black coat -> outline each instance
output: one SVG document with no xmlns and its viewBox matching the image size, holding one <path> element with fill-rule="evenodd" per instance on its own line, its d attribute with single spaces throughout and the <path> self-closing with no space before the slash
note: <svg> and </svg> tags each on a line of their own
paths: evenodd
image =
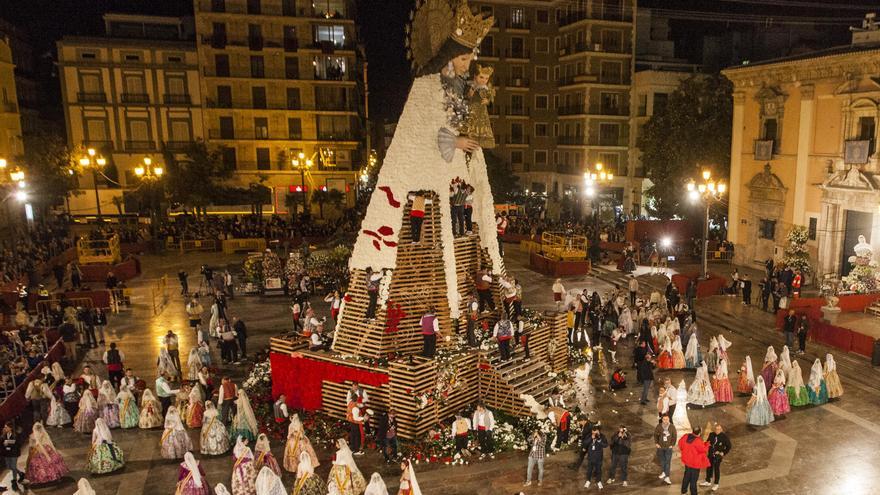
<svg viewBox="0 0 880 495">
<path fill-rule="evenodd" d="M 2 434 L 0 445 L 0 449 L 2 449 L 2 457 L 18 457 L 20 454 L 20 445 L 18 439 L 14 433 L 7 434 Z"/>
<path fill-rule="evenodd" d="M 591 434 L 588 437 L 586 446 L 587 458 L 591 461 L 601 461 L 604 449 L 608 447 L 608 443 L 606 437 L 601 432 L 597 437 L 593 438 Z"/>
<path fill-rule="evenodd" d="M 611 450 L 612 454 L 617 455 L 629 455 L 631 452 L 631 438 L 628 433 L 624 434 L 622 438 L 617 431 L 612 436 L 611 446 Z"/>
<path fill-rule="evenodd" d="M 727 455 L 730 452 L 732 445 L 729 438 L 725 432 L 718 434 L 711 432 L 708 437 L 709 450 L 708 453 L 709 457 L 713 457 L 719 454 Z"/>
</svg>

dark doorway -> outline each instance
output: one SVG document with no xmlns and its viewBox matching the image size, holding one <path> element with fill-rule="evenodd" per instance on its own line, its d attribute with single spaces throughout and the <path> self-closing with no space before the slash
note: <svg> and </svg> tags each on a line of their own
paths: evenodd
<svg viewBox="0 0 880 495">
<path fill-rule="evenodd" d="M 842 250 L 841 271 L 841 275 L 845 276 L 850 272 L 852 267 L 848 260 L 849 257 L 854 255 L 853 247 L 857 244 L 859 235 L 864 235 L 868 243 L 871 243 L 871 236 L 873 220 L 873 213 L 848 210 L 845 211 L 845 229 Z"/>
</svg>

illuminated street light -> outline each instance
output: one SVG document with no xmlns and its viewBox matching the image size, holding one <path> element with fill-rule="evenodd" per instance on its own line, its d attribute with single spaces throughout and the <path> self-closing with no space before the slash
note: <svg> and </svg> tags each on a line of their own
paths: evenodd
<svg viewBox="0 0 880 495">
<path fill-rule="evenodd" d="M 27 201 L 29 196 L 27 191 L 22 189 L 15 192 L 15 196 L 16 200 L 23 203 Z"/>
<path fill-rule="evenodd" d="M 89 169 L 92 172 L 98 222 L 102 220 L 102 215 L 98 190 L 97 177 L 98 174 L 106 164 L 106 160 L 103 156 L 99 155 L 94 148 L 87 148 L 86 155 L 80 158 L 79 163 L 83 168 Z"/>
<path fill-rule="evenodd" d="M 720 202 L 727 189 L 726 184 L 722 181 L 718 181 L 712 180 L 710 169 L 704 169 L 701 174 L 702 178 L 702 182 L 698 183 L 692 179 L 686 184 L 686 189 L 689 199 L 694 202 L 702 201 L 705 207 L 705 213 L 703 231 L 702 270 L 702 279 L 706 279 L 708 275 L 708 231 L 710 207 L 713 203 Z"/>
<path fill-rule="evenodd" d="M 594 165 L 593 171 L 589 170 L 584 172 L 585 190 L 585 195 L 591 199 L 591 208 L 593 212 L 595 223 L 594 241 L 598 241 L 599 221 L 598 206 L 597 199 L 598 193 L 597 189 L 612 182 L 614 177 L 613 173 L 604 170 L 604 166 L 600 161 Z"/>
</svg>

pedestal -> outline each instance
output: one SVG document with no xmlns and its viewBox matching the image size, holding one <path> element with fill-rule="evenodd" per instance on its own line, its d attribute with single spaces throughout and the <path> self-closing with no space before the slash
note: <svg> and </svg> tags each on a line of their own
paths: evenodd
<svg viewBox="0 0 880 495">
<path fill-rule="evenodd" d="M 837 320 L 842 310 L 838 307 L 833 307 L 823 306 L 821 308 L 823 315 L 823 319 L 832 325 L 836 325 Z"/>
</svg>

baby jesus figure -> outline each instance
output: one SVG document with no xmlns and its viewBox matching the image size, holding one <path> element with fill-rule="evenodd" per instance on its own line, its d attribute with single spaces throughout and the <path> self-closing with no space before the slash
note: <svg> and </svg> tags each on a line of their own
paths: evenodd
<svg viewBox="0 0 880 495">
<path fill-rule="evenodd" d="M 494 71 L 492 67 L 477 65 L 477 72 L 468 92 L 469 113 L 463 134 L 479 143 L 480 147 L 484 149 L 491 149 L 495 147 L 495 142 L 487 106 L 494 102 L 495 90 L 490 83 L 490 79 Z"/>
</svg>

